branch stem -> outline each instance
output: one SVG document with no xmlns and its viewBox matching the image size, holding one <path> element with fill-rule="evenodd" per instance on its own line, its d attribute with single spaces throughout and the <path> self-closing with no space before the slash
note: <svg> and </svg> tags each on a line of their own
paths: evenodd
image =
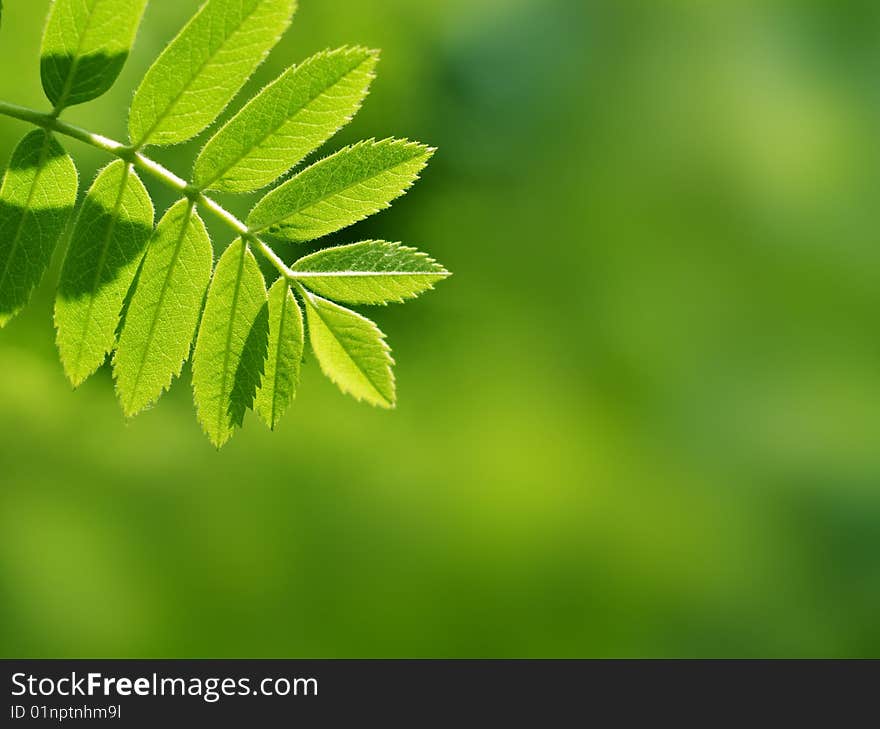
<svg viewBox="0 0 880 729">
<path fill-rule="evenodd" d="M 136 147 L 124 144 L 60 120 L 56 113 L 45 113 L 0 100 L 0 115 L 11 117 L 72 138 L 113 155 L 127 162 L 211 213 L 245 240 L 253 244 L 268 261 L 285 277 L 292 280 L 298 278 L 297 273 L 291 270 L 271 247 L 249 230 L 245 223 L 199 189 L 157 162 L 147 157 Z"/>
</svg>

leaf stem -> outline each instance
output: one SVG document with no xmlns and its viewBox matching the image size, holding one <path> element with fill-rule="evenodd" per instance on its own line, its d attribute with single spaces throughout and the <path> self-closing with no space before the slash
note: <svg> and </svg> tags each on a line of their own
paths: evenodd
<svg viewBox="0 0 880 729">
<path fill-rule="evenodd" d="M 147 157 L 135 146 L 127 145 L 60 120 L 55 113 L 45 113 L 0 100 L 0 115 L 5 115 L 72 138 L 113 155 L 127 162 L 211 213 L 248 242 L 252 243 L 267 260 L 287 279 L 298 279 L 298 274 L 291 270 L 271 247 L 249 230 L 244 223 L 197 187 L 191 184 L 159 163 Z"/>
</svg>

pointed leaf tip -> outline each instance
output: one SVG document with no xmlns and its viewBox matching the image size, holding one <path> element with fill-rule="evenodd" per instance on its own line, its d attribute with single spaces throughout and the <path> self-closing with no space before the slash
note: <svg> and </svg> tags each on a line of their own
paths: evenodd
<svg viewBox="0 0 880 729">
<path fill-rule="evenodd" d="M 207 230 L 190 201 L 182 200 L 171 207 L 159 223 L 152 238 L 130 303 L 113 362 L 117 396 L 126 417 L 132 417 L 156 401 L 180 374 L 183 364 L 189 356 L 197 325 L 201 306 L 211 275 L 213 253 Z"/>
<path fill-rule="evenodd" d="M 269 309 L 269 327 L 268 348 L 263 379 L 256 396 L 255 409 L 269 428 L 274 430 L 282 416 L 293 400 L 299 381 L 304 344 L 304 330 L 302 313 L 286 279 L 280 277 L 273 285 L 268 293 Z"/>
<path fill-rule="evenodd" d="M 451 275 L 446 269 L 427 255 L 413 248 L 383 241 L 365 241 L 359 243 L 323 249 L 302 258 L 294 263 L 292 270 L 301 275 L 297 280 L 308 289 L 331 300 L 351 304 L 374 304 L 401 303 L 433 288 L 434 284 Z"/>
</svg>

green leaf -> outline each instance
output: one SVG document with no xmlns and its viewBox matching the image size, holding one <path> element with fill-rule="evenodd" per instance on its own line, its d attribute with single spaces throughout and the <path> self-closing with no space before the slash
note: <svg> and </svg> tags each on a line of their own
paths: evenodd
<svg viewBox="0 0 880 729">
<path fill-rule="evenodd" d="M 130 418 L 156 401 L 180 373 L 184 362 L 189 355 L 205 293 L 211 276 L 212 262 L 212 247 L 206 228 L 191 202 L 181 200 L 170 208 L 159 223 L 149 245 L 126 315 L 113 363 L 117 395 L 125 415 Z"/>
<path fill-rule="evenodd" d="M 357 313 L 300 289 L 305 303 L 311 345 L 322 370 L 343 392 L 374 405 L 386 408 L 395 407 L 395 384 L 392 368 L 393 360 L 383 334 L 373 322 Z"/>
<path fill-rule="evenodd" d="M 129 130 L 132 142 L 139 144 L 171 145 L 187 141 L 210 125 L 230 102 L 287 28 L 296 7 L 296 0 L 208 0 L 162 53 L 148 71 L 136 92 L 130 109 Z"/>
<path fill-rule="evenodd" d="M 434 284 L 451 274 L 427 255 L 409 247 L 383 241 L 367 241 L 358 243 L 324 249 L 300 259 L 291 268 L 300 275 L 296 279 L 312 291 L 335 301 L 352 304 L 383 304 L 411 299 L 432 288 Z"/>
<path fill-rule="evenodd" d="M 66 226 L 76 201 L 78 178 L 74 164 L 54 137 L 46 131 L 37 130 L 26 135 L 14 150 L 0 189 L 0 327 L 2 327 L 25 306 L 48 266 L 57 243 Z"/>
<path fill-rule="evenodd" d="M 259 386 L 267 350 L 268 324 L 268 309 L 265 282 L 253 254 L 241 239 L 236 239 L 222 255 L 212 278 L 193 356 L 193 379 L 194 399 L 200 423 L 214 445 L 219 448 L 232 436 L 235 426 L 240 426 L 246 409 L 252 406 L 256 390 Z"/>
<path fill-rule="evenodd" d="M 425 146 L 403 140 L 388 139 L 378 142 L 371 140 L 346 148 L 308 168 L 266 195 L 253 209 L 248 219 L 249 228 L 256 233 L 262 233 L 291 242 L 305 242 L 333 233 L 390 206 L 392 201 L 406 192 L 418 177 L 434 150 Z"/>
<path fill-rule="evenodd" d="M 119 75 L 131 49 L 147 0 L 54 0 L 44 32 L 41 51 L 41 75 L 43 88 L 50 101 L 58 108 L 85 102 L 100 96 L 108 90 Z"/>
<path fill-rule="evenodd" d="M 354 116 L 366 96 L 378 58 L 378 52 L 362 48 L 342 48 L 334 51 L 319 53 L 298 66 L 288 70 L 256 96 L 209 141 L 195 162 L 194 182 L 199 188 L 235 192 L 249 192 L 266 186 L 288 171 L 332 136 Z"/>
<path fill-rule="evenodd" d="M 286 279 L 280 277 L 271 288 L 268 297 L 269 325 L 268 348 L 263 379 L 256 396 L 255 409 L 269 428 L 274 430 L 281 417 L 292 402 L 298 385 L 304 346 L 304 331 L 302 314 Z"/>
<path fill-rule="evenodd" d="M 76 222 L 62 270 L 55 306 L 56 339 L 65 373 L 74 386 L 78 386 L 98 369 L 115 344 L 117 327 L 124 301 L 135 275 L 153 226 L 153 206 L 148 193 L 130 165 L 118 159 L 102 170 L 87 193 Z"/>
</svg>

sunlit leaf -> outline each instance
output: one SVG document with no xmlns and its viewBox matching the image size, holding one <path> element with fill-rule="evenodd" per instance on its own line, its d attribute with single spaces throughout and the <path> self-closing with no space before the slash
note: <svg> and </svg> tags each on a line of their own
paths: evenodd
<svg viewBox="0 0 880 729">
<path fill-rule="evenodd" d="M 128 308 L 113 363 L 118 398 L 125 416 L 133 416 L 157 400 L 179 374 L 188 356 L 195 333 L 202 302 L 211 276 L 212 248 L 205 226 L 192 205 L 185 199 L 175 204 L 160 221 L 152 238 Z"/>
<path fill-rule="evenodd" d="M 231 437 L 236 426 L 240 426 L 246 409 L 252 407 L 256 391 L 260 383 L 267 351 L 268 321 L 267 295 L 264 280 L 253 254 L 241 239 L 236 239 L 220 257 L 211 281 L 193 356 L 193 381 L 194 399 L 200 423 L 214 445 L 219 448 Z"/>
<path fill-rule="evenodd" d="M 87 193 L 76 222 L 62 271 L 55 306 L 56 339 L 65 372 L 73 385 L 77 386 L 98 369 L 115 344 L 117 326 L 125 298 L 136 272 L 153 227 L 153 206 L 147 191 L 131 167 L 118 159 L 102 170 Z"/>
<path fill-rule="evenodd" d="M 270 428 L 274 429 L 293 399 L 298 385 L 304 345 L 304 330 L 302 313 L 286 279 L 280 277 L 270 289 L 268 297 L 269 315 L 269 330 L 267 354 L 264 375 L 255 400 L 255 410 Z"/>
<path fill-rule="evenodd" d="M 129 126 L 131 140 L 137 144 L 171 145 L 188 140 L 209 126 L 228 104 L 277 42 L 289 24 L 296 7 L 296 0 L 208 0 L 162 53 L 148 71 L 136 92 L 130 109 Z"/>
<path fill-rule="evenodd" d="M 292 242 L 305 242 L 338 231 L 390 206 L 391 202 L 406 192 L 418 177 L 434 150 L 428 147 L 404 140 L 389 139 L 381 141 L 366 141 L 344 149 L 306 169 L 266 195 L 255 207 L 248 218 L 248 224 L 252 231 Z"/>
<path fill-rule="evenodd" d="M 336 301 L 353 304 L 383 304 L 411 299 L 432 288 L 434 284 L 450 275 L 442 266 L 425 254 L 400 244 L 381 241 L 367 241 L 358 243 L 324 249 L 300 259 L 291 268 L 301 275 L 298 280 L 313 292 Z"/>
<path fill-rule="evenodd" d="M 197 186 L 231 192 L 249 192 L 266 186 L 288 171 L 338 131 L 357 111 L 367 93 L 378 57 L 377 52 L 361 48 L 344 48 L 333 51 L 320 53 L 284 73 L 253 99 L 209 141 L 196 160 L 193 180 Z"/>
<path fill-rule="evenodd" d="M 305 301 L 310 343 L 322 370 L 343 392 L 380 407 L 391 408 L 395 403 L 395 383 L 392 368 L 393 360 L 383 334 L 373 322 L 357 313 L 301 289 Z"/>
</svg>

